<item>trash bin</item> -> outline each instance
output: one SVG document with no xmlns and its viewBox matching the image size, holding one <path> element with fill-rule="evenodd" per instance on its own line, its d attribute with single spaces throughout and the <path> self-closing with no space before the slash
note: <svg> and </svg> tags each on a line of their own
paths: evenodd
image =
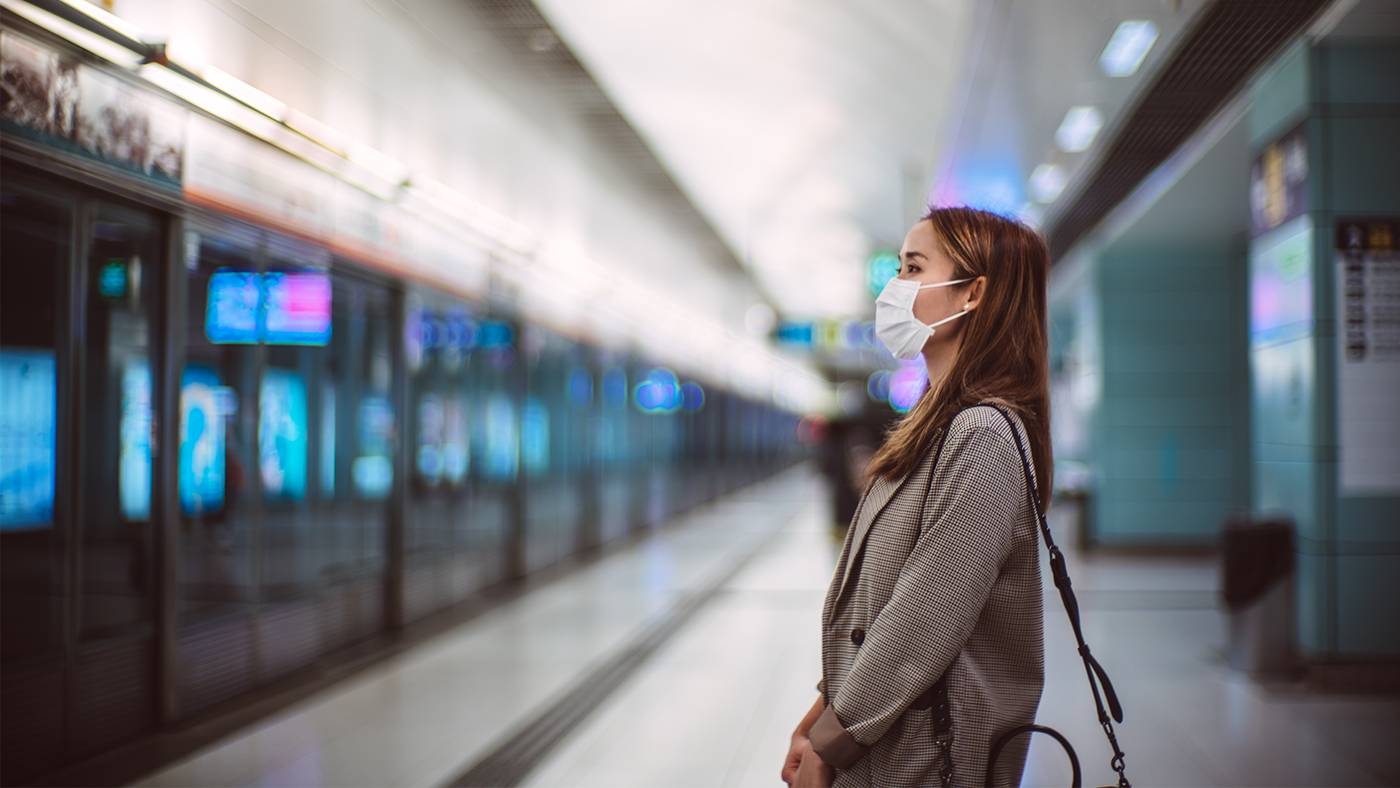
<svg viewBox="0 0 1400 788">
<path fill-rule="evenodd" d="M 1294 669 L 1294 527 L 1289 518 L 1278 516 L 1254 520 L 1243 514 L 1231 515 L 1225 525 L 1223 538 L 1224 558 L 1223 599 L 1229 618 L 1228 658 L 1232 667 L 1257 677 L 1289 675 Z"/>
</svg>

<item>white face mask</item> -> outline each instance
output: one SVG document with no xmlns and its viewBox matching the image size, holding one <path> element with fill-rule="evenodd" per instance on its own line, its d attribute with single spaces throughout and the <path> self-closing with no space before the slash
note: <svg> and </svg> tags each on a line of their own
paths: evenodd
<svg viewBox="0 0 1400 788">
<path fill-rule="evenodd" d="M 912 359 L 918 356 L 926 342 L 934 335 L 936 327 L 967 314 L 968 305 L 963 306 L 965 310 L 926 326 L 913 315 L 914 302 L 920 290 L 949 286 L 971 281 L 966 279 L 921 285 L 916 281 L 893 278 L 889 281 L 876 300 L 876 335 L 897 359 Z"/>
</svg>

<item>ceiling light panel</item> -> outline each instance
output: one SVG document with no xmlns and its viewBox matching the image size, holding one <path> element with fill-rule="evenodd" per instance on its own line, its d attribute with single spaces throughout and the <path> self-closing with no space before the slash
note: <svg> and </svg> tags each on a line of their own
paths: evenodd
<svg viewBox="0 0 1400 788">
<path fill-rule="evenodd" d="M 1154 22 L 1143 20 L 1129 20 L 1121 23 L 1115 31 L 1099 60 L 1102 69 L 1109 77 L 1128 77 L 1136 72 L 1160 34 Z"/>
<path fill-rule="evenodd" d="M 1036 167 L 1032 173 L 1027 185 L 1030 196 L 1035 202 L 1046 203 L 1051 203 L 1062 193 L 1067 183 L 1068 177 L 1064 169 L 1057 164 L 1045 163 Z"/>
<path fill-rule="evenodd" d="M 1075 106 L 1069 110 L 1055 134 L 1055 142 L 1060 149 L 1067 152 L 1082 152 L 1090 147 L 1103 125 L 1103 116 L 1095 106 Z"/>
</svg>

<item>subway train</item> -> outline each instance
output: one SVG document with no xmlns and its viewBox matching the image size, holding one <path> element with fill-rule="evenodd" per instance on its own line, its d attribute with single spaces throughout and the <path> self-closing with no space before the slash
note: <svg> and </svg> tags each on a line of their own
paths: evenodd
<svg viewBox="0 0 1400 788">
<path fill-rule="evenodd" d="M 415 213 L 384 197 L 371 172 L 331 159 L 305 135 L 270 144 L 243 105 L 180 85 L 164 92 L 34 29 L 6 27 L 3 42 L 3 281 L 0 286 L 0 547 L 3 572 L 3 690 L 0 694 L 3 783 L 26 784 L 154 731 L 217 715 L 345 650 L 660 523 L 672 515 L 803 460 L 794 414 L 768 397 L 674 370 L 675 364 L 630 346 L 559 331 L 518 309 L 519 293 L 497 275 L 504 253 L 430 205 Z"/>
</svg>

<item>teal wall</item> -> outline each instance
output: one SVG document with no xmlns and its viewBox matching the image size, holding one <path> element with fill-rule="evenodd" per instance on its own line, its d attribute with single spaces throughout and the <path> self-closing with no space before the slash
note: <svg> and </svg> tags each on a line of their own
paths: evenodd
<svg viewBox="0 0 1400 788">
<path fill-rule="evenodd" d="M 1308 48 L 1301 45 L 1288 52 L 1255 89 L 1248 123 L 1252 147 L 1257 153 L 1305 118 L 1309 142 L 1310 257 L 1308 265 L 1312 286 L 1312 320 L 1304 334 L 1284 342 L 1251 346 L 1254 476 L 1253 508 L 1257 511 L 1287 511 L 1298 526 L 1298 639 L 1303 654 L 1313 660 L 1394 659 L 1400 656 L 1400 497 L 1352 497 L 1339 492 L 1336 386 L 1337 364 L 1333 229 L 1336 218 L 1400 217 L 1400 50 L 1393 46 L 1335 45 Z M 1251 242 L 1252 266 L 1266 265 L 1267 249 L 1286 227 Z"/>
<path fill-rule="evenodd" d="M 1093 419 L 1093 450 L 1097 475 L 1093 540 L 1102 545 L 1208 545 L 1216 542 L 1222 523 L 1231 509 L 1248 507 L 1249 497 L 1246 354 L 1241 331 L 1245 303 L 1242 251 L 1229 244 L 1213 243 L 1192 245 L 1111 246 L 1097 258 L 1094 278 L 1101 302 L 1102 391 Z"/>
</svg>

